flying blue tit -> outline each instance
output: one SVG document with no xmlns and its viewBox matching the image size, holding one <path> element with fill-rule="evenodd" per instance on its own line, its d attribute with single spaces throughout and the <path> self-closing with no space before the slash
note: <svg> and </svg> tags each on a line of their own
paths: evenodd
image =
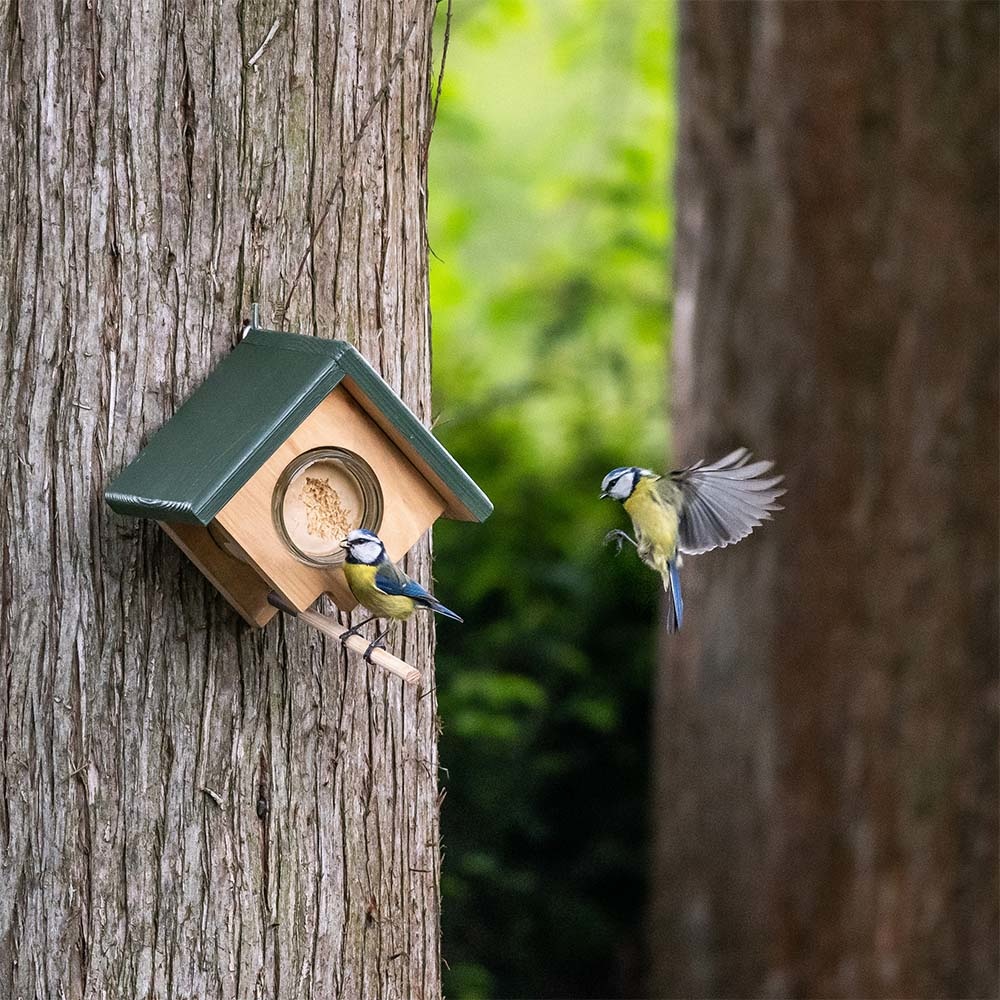
<svg viewBox="0 0 1000 1000">
<path fill-rule="evenodd" d="M 373 613 L 371 617 L 350 629 L 342 638 L 358 633 L 360 627 L 376 618 L 390 618 L 390 625 L 368 647 L 364 658 L 369 659 L 373 649 L 381 647 L 393 621 L 408 619 L 416 609 L 430 610 L 460 622 L 462 618 L 436 600 L 425 588 L 410 578 L 389 559 L 382 541 L 373 533 L 365 529 L 353 530 L 340 544 L 348 552 L 343 569 L 350 590 L 360 604 Z"/>
<path fill-rule="evenodd" d="M 668 602 L 667 631 L 677 632 L 683 621 L 683 604 L 680 582 L 681 554 L 698 554 L 739 542 L 781 507 L 774 501 L 786 492 L 778 487 L 784 476 L 760 478 L 774 466 L 769 460 L 750 463 L 751 455 L 747 448 L 740 448 L 709 466 L 703 462 L 662 476 L 646 468 L 619 467 L 605 475 L 600 496 L 620 501 L 633 522 L 635 539 L 619 529 L 608 533 L 606 541 L 617 540 L 619 550 L 624 539 L 634 544 L 642 561 L 661 574 L 664 588 L 672 598 Z"/>
</svg>

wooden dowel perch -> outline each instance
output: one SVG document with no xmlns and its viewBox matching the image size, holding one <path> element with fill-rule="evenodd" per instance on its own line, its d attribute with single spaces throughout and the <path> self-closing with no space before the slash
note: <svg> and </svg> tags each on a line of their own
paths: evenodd
<svg viewBox="0 0 1000 1000">
<path fill-rule="evenodd" d="M 341 642 L 352 650 L 362 655 L 367 651 L 370 642 L 357 634 L 344 639 L 343 635 L 349 630 L 330 617 L 312 610 L 299 611 L 276 592 L 272 591 L 268 595 L 268 602 L 280 610 L 302 620 L 319 631 Z M 406 684 L 416 685 L 421 679 L 420 671 L 380 647 L 372 651 L 370 658 L 371 662 L 400 677 Z"/>
</svg>

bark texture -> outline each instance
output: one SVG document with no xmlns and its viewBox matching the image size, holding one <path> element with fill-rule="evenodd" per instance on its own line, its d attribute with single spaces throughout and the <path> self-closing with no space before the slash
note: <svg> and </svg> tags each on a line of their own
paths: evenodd
<svg viewBox="0 0 1000 1000">
<path fill-rule="evenodd" d="M 416 693 L 290 621 L 250 631 L 155 526 L 112 516 L 101 490 L 234 344 L 251 301 L 260 300 L 264 325 L 351 339 L 425 421 L 429 418 L 429 322 L 424 234 L 432 0 L 240 3 L 10 3 L 0 23 L 0 192 L 0 348 L 4 418 L 0 434 L 0 524 L 4 546 L 0 595 L 0 997 L 60 997 L 439 997 L 436 704 L 430 680 Z M 433 625 L 423 617 L 397 635 L 393 649 L 432 677 Z M 410 555 L 409 571 L 429 583 L 429 544 Z"/>
<path fill-rule="evenodd" d="M 652 995 L 988 997 L 997 995 L 998 331 L 997 7 L 986 3 L 685 3 L 681 5 L 675 364 L 676 461 L 713 459 L 741 443 L 776 461 L 787 477 L 786 511 L 739 547 L 688 561 L 686 628 L 664 643 L 657 693 Z"/>
</svg>

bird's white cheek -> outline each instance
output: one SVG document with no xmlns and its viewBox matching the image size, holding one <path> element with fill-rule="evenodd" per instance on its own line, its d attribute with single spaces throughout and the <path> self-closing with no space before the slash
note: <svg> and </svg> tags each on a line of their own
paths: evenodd
<svg viewBox="0 0 1000 1000">
<path fill-rule="evenodd" d="M 352 547 L 352 552 L 356 559 L 365 564 L 372 564 L 378 560 L 381 550 L 381 546 L 376 542 L 365 542 L 360 544 L 354 544 Z"/>
</svg>

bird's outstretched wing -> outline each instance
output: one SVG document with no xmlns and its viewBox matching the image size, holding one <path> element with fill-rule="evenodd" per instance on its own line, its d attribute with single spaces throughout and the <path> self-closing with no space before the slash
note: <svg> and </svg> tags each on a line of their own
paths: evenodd
<svg viewBox="0 0 1000 1000">
<path fill-rule="evenodd" d="M 678 547 L 683 553 L 698 554 L 734 543 L 746 537 L 775 511 L 784 509 L 773 501 L 786 492 L 778 487 L 784 477 L 759 478 L 772 469 L 773 463 L 769 461 L 749 462 L 752 456 L 746 448 L 739 448 L 710 466 L 700 462 L 688 468 L 670 473 L 668 478 L 681 492 Z"/>
<path fill-rule="evenodd" d="M 387 560 L 378 565 L 374 581 L 377 589 L 390 596 L 405 596 L 434 611 L 461 622 L 462 619 L 439 602 L 421 585 L 409 577 L 390 561 Z"/>
</svg>

